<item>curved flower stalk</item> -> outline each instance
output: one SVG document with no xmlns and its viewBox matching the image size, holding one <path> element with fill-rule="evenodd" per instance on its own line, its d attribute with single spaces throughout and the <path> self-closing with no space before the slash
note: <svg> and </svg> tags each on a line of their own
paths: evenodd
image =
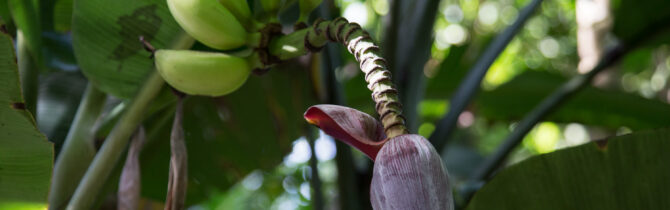
<svg viewBox="0 0 670 210">
<path fill-rule="evenodd" d="M 279 59 L 283 60 L 303 54 L 309 51 L 316 51 L 320 49 L 329 41 L 337 42 L 346 46 L 350 53 L 352 53 L 360 65 L 360 69 L 365 75 L 365 79 L 368 84 L 368 89 L 372 90 L 372 98 L 375 103 L 376 110 L 380 117 L 384 131 L 389 138 L 408 133 L 402 113 L 402 107 L 398 99 L 398 93 L 391 79 L 391 74 L 386 65 L 386 61 L 380 56 L 381 52 L 368 33 L 355 23 L 349 23 L 345 18 L 338 18 L 332 21 L 327 21 L 317 20 L 312 27 L 298 31 L 280 38 L 270 43 L 270 53 L 278 56 Z"/>
</svg>

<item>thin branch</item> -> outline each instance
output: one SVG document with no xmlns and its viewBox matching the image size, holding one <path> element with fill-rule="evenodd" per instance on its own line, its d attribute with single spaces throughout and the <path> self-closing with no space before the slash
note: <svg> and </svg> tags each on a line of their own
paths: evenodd
<svg viewBox="0 0 670 210">
<path fill-rule="evenodd" d="M 587 85 L 594 76 L 614 63 L 623 55 L 624 51 L 620 44 L 618 46 L 608 50 L 601 61 L 588 73 L 574 77 L 565 83 L 544 100 L 525 117 L 508 137 L 503 142 L 493 155 L 491 155 L 481 167 L 474 173 L 473 180 L 486 180 L 494 171 L 506 158 L 514 147 L 519 144 L 525 135 L 542 119 L 549 114 L 583 87 Z"/>
<path fill-rule="evenodd" d="M 549 114 L 584 87 L 593 79 L 593 77 L 603 70 L 606 69 L 617 61 L 624 55 L 626 51 L 621 44 L 607 51 L 604 56 L 594 68 L 586 74 L 576 76 L 566 82 L 538 105 L 522 120 L 514 130 L 503 142 L 498 148 L 493 155 L 489 156 L 485 161 L 474 173 L 469 183 L 476 184 L 491 177 L 496 170 L 507 158 L 509 154 L 522 140 L 525 135 L 542 119 Z M 463 197 L 467 204 L 477 189 L 472 189 L 463 193 Z"/>
<path fill-rule="evenodd" d="M 49 194 L 49 206 L 55 209 L 62 209 L 74 192 L 78 184 L 95 155 L 95 149 L 93 143 L 93 133 L 91 130 L 103 109 L 106 99 L 106 94 L 94 87 L 90 82 L 87 87 L 69 131 L 54 167 L 54 171 Z"/>
<path fill-rule="evenodd" d="M 130 137 L 142 120 L 147 107 L 158 93 L 165 82 L 157 71 L 153 71 L 148 77 L 143 86 L 138 92 L 129 105 L 101 147 L 76 190 L 68 205 L 68 209 L 87 209 L 91 208 L 114 166 L 115 166 L 127 145 Z M 172 45 L 174 49 L 182 49 L 189 48 L 193 43 L 192 38 L 182 34 Z"/>
<path fill-rule="evenodd" d="M 125 149 L 130 137 L 142 120 L 144 111 L 163 86 L 164 82 L 158 72 L 152 72 L 142 88 L 135 97 L 126 111 L 116 125 L 101 147 L 76 190 L 68 206 L 68 209 L 87 209 L 91 208 L 103 185 Z"/>
<path fill-rule="evenodd" d="M 6 1 L 5 7 L 9 7 L 18 30 L 17 35 L 17 41 L 18 59 L 22 93 L 27 108 L 36 120 L 38 116 L 36 112 L 38 93 L 38 78 L 40 70 L 46 68 L 43 61 L 42 48 L 42 33 L 39 21 L 39 15 L 37 12 L 33 1 L 15 0 Z"/>
<path fill-rule="evenodd" d="M 356 170 L 351 170 L 354 166 L 353 155 L 349 146 L 339 141 L 334 141 L 337 153 L 335 157 L 338 180 L 337 178 L 338 202 L 340 209 L 346 209 L 355 210 L 362 209 L 360 200 L 367 200 L 360 196 L 365 196 L 368 194 L 360 194 L 356 186 L 360 179 L 356 175 Z M 335 74 L 335 70 L 342 65 L 342 59 L 339 52 L 339 46 L 331 45 L 326 45 L 321 53 L 321 80 L 324 84 L 323 86 L 325 90 L 326 97 L 324 103 L 331 104 L 345 105 L 346 101 L 340 84 L 336 79 Z M 320 10 L 322 17 L 329 19 L 332 17 L 331 12 L 334 8 L 334 4 L 332 0 L 324 0 Z M 318 170 L 318 168 L 313 168 L 313 170 Z"/>
<path fill-rule="evenodd" d="M 318 167 L 318 161 L 315 148 L 316 140 L 315 132 L 317 131 L 311 126 L 306 127 L 306 137 L 309 142 L 311 152 L 311 156 L 309 162 L 311 170 L 311 174 L 310 183 L 312 190 L 311 196 L 310 200 L 312 201 L 312 209 L 317 210 L 324 210 L 324 204 L 322 188 L 322 181 L 321 183 Z"/>
<path fill-rule="evenodd" d="M 383 17 L 382 21 L 383 26 L 384 34 L 382 42 L 384 56 L 391 61 L 395 61 L 395 58 L 394 58 L 397 45 L 397 40 L 399 24 L 399 19 L 402 17 L 401 12 L 402 6 L 401 8 L 402 0 L 389 0 L 388 2 L 390 7 L 389 14 Z M 392 72 L 396 74 L 393 62 L 388 65 L 394 71 Z"/>
<path fill-rule="evenodd" d="M 664 20 L 658 20 L 652 24 L 650 24 L 642 30 L 638 31 L 635 36 L 631 39 L 618 44 L 614 47 L 608 49 L 596 66 L 586 74 L 581 75 L 574 77 L 565 83 L 544 100 L 529 113 L 518 125 L 512 133 L 504 141 L 495 153 L 487 159 L 485 163 L 473 174 L 472 180 L 484 180 L 490 177 L 498 166 L 505 160 L 509 153 L 522 139 L 541 119 L 549 114 L 563 102 L 568 99 L 584 87 L 601 71 L 606 69 L 610 66 L 615 63 L 628 52 L 642 45 L 647 41 L 653 40 L 670 26 L 670 20 L 666 19 Z"/>
<path fill-rule="evenodd" d="M 32 114 L 37 123 L 37 103 L 39 83 L 38 79 L 40 68 L 39 70 L 38 64 L 37 57 L 35 57 L 28 46 L 28 40 L 23 33 L 19 31 L 17 34 L 17 50 L 18 54 L 17 58 L 20 77 L 21 89 L 27 110 Z"/>
<path fill-rule="evenodd" d="M 476 185 L 482 181 L 491 177 L 495 171 L 504 161 L 515 146 L 519 144 L 525 135 L 542 119 L 580 90 L 584 87 L 601 71 L 606 69 L 615 63 L 627 53 L 651 40 L 655 40 L 662 32 L 667 30 L 670 25 L 670 19 L 662 19 L 654 22 L 636 33 L 632 39 L 625 40 L 607 51 L 598 63 L 592 70 L 585 74 L 574 77 L 566 82 L 538 105 L 522 120 L 512 133 L 504 141 L 495 153 L 488 158 L 481 167 L 476 170 L 469 183 Z M 463 193 L 466 203 L 470 200 L 476 190 Z"/>
<path fill-rule="evenodd" d="M 512 39 L 524 25 L 525 23 L 539 6 L 543 0 L 532 0 L 521 12 L 513 24 L 505 29 L 502 33 L 495 37 L 492 43 L 471 69 L 466 77 L 462 82 L 450 101 L 449 112 L 437 123 L 435 131 L 430 135 L 429 141 L 441 152 L 447 143 L 447 140 L 452 133 L 456 125 L 459 116 L 469 103 L 475 94 L 479 89 L 482 80 L 490 67 L 499 55 L 506 47 Z"/>
<path fill-rule="evenodd" d="M 403 105 L 403 111 L 408 129 L 414 132 L 418 129 L 418 104 L 423 99 L 425 92 L 426 78 L 423 72 L 424 67 L 431 55 L 431 47 L 433 43 L 433 33 L 437 13 L 439 6 L 439 0 L 416 0 L 414 1 L 406 1 L 396 2 L 400 5 L 404 5 L 400 9 L 405 10 L 401 14 L 396 31 L 396 49 L 393 56 L 388 58 L 389 62 L 391 68 L 395 69 L 394 76 L 395 81 L 398 86 L 400 99 Z"/>
</svg>

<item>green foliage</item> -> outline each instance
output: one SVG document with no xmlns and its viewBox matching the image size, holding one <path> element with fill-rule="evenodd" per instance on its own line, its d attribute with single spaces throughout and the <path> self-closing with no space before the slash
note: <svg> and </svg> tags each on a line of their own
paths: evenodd
<svg viewBox="0 0 670 210">
<path fill-rule="evenodd" d="M 586 87 L 572 99 L 567 101 L 551 115 L 547 116 L 546 120 L 558 122 L 577 122 L 588 125 L 604 126 L 614 129 L 624 126 L 634 129 L 646 129 L 664 126 L 670 124 L 670 105 L 657 100 L 646 99 L 635 94 L 604 90 L 593 87 Z M 566 81 L 563 77 L 545 72 L 527 71 L 492 91 L 486 91 L 481 94 L 476 104 L 479 112 L 490 119 L 507 120 L 511 121 L 519 119 L 526 114 L 545 97 Z"/>
<path fill-rule="evenodd" d="M 53 160 L 53 145 L 47 141 L 44 135 L 37 130 L 34 119 L 30 113 L 26 110 L 19 83 L 19 78 L 14 50 L 11 38 L 5 34 L 0 34 L 0 103 L 4 104 L 0 108 L 0 209 L 42 209 L 46 207 L 46 201 L 50 183 Z"/>
<path fill-rule="evenodd" d="M 642 206 L 663 200 L 640 189 L 659 190 L 669 186 L 667 169 L 656 165 L 670 157 L 659 152 L 668 146 L 662 139 L 668 137 L 668 130 L 636 133 L 640 130 L 667 126 L 670 121 L 669 89 L 670 61 L 667 35 L 635 37 L 636 33 L 665 28 L 670 21 L 667 1 L 613 0 L 614 21 L 612 35 L 604 39 L 606 47 L 618 42 L 629 44 L 637 39 L 650 40 L 645 47 L 630 52 L 603 77 L 608 81 L 605 85 L 588 86 L 549 115 L 526 138 L 510 159 L 515 162 L 539 153 L 550 152 L 575 143 L 569 140 L 568 127 L 578 127 L 584 131 L 580 141 L 607 136 L 630 129 L 636 134 L 612 139 L 606 149 L 599 149 L 593 143 L 532 158 L 503 172 L 479 192 L 471 208 L 529 208 L 587 209 L 591 207 L 634 208 L 660 208 L 669 206 Z M 133 1 L 129 0 L 59 0 L 35 6 L 37 19 L 12 18 L 8 2 L 21 2 L 16 0 L 0 0 L 0 22 L 15 36 L 16 26 L 22 27 L 32 51 L 44 52 L 44 62 L 50 70 L 40 73 L 40 111 L 37 124 L 28 112 L 3 106 L 0 130 L 0 209 L 44 208 L 53 153 L 50 146 L 35 128 L 35 123 L 59 147 L 71 122 L 85 79 L 113 97 L 110 103 L 129 102 L 153 71 L 154 64 L 138 39 L 141 35 L 157 49 L 164 49 L 184 40 L 184 34 L 169 12 L 164 0 Z M 292 142 L 304 134 L 303 111 L 324 95 L 314 95 L 316 85 L 317 71 L 304 71 L 306 58 L 273 67 L 265 76 L 252 75 L 240 89 L 224 97 L 211 98 L 194 96 L 186 98 L 185 120 L 186 142 L 189 154 L 189 205 L 204 204 L 212 208 L 272 208 L 288 199 L 298 200 L 301 208 L 312 208 L 304 194 L 295 192 L 295 186 L 283 186 L 284 178 L 291 177 L 299 185 L 307 182 L 303 166 L 286 167 L 281 161 L 290 150 Z M 414 111 L 419 133 L 426 136 L 439 129 L 434 123 L 449 110 L 451 101 L 447 100 L 495 36 L 506 28 L 530 0 L 453 1 L 397 1 L 401 9 L 389 8 L 385 1 L 337 0 L 310 15 L 317 18 L 324 11 L 353 17 L 366 16 L 364 27 L 376 41 L 395 42 L 397 50 L 385 42 L 381 49 L 390 65 L 396 68 L 393 77 L 402 91 L 405 108 Z M 456 144 L 449 146 L 444 158 L 458 189 L 485 155 L 494 151 L 522 117 L 566 80 L 563 76 L 576 74 L 578 60 L 574 1 L 545 1 L 493 64 L 473 102 L 454 135 Z M 165 199 L 169 160 L 169 136 L 175 101 L 169 86 L 164 86 L 139 119 L 147 129 L 148 144 L 141 153 L 143 198 L 160 202 Z M 236 18 L 245 19 L 252 13 L 258 19 L 241 20 L 249 33 L 263 26 L 260 22 L 277 21 L 275 9 L 294 19 L 307 20 L 306 1 L 312 9 L 319 1 L 284 0 L 280 1 L 241 0 L 234 3 L 239 9 Z M 331 57 L 344 57 L 345 62 L 336 72 L 336 81 L 343 84 L 343 97 L 349 106 L 371 113 L 375 109 L 357 63 L 343 47 Z M 1 77 L 0 95 L 8 93 L 6 102 L 22 102 L 16 72 L 16 64 L 3 53 L 11 48 L 11 41 L 1 34 L 0 71 L 11 69 L 10 75 Z M 97 119 L 98 146 L 117 123 L 120 114 L 111 120 Z M 244 187 L 244 180 L 250 173 L 265 177 L 259 188 L 251 190 Z M 368 159 L 361 159 L 349 173 L 364 174 Z M 329 170 L 320 169 L 323 176 L 336 177 L 334 161 L 329 161 Z M 326 188 L 326 200 L 335 200 L 345 194 Z M 114 189 L 117 181 L 113 171 L 110 180 L 101 180 L 109 191 Z M 311 69 L 333 61 L 308 59 Z M 367 185 L 359 183 L 357 194 L 365 195 Z M 463 40 L 454 39 L 454 29 L 462 30 Z M 252 49 L 236 49 L 235 55 L 249 53 Z M 19 157 L 21 161 L 8 165 L 6 159 Z M 280 18 L 286 29 L 290 27 L 288 18 Z M 14 176 L 24 172 L 34 172 L 36 176 Z M 95 198 L 101 203 L 107 196 L 103 193 Z M 395 34 L 389 24 L 401 25 Z M 496 18 L 485 20 L 491 11 L 496 13 Z M 213 51 L 201 44 L 197 50 Z M 242 10 L 248 1 L 252 11 Z M 335 178 L 330 178 L 327 184 L 334 185 Z M 112 108 L 103 111 L 107 118 Z M 646 203 L 633 203 L 645 199 Z"/>
<path fill-rule="evenodd" d="M 666 165 L 670 155 L 666 150 L 670 145 L 670 129 L 660 129 L 616 137 L 533 157 L 503 170 L 487 184 L 475 194 L 468 207 L 473 210 L 480 209 L 665 209 L 670 208 L 670 202 L 666 199 L 668 186 L 670 186 L 670 168 Z"/>
<path fill-rule="evenodd" d="M 290 148 L 291 142 L 299 137 L 306 124 L 302 118 L 302 112 L 311 104 L 315 103 L 303 71 L 287 70 L 273 71 L 261 77 L 253 76 L 238 90 L 224 97 L 214 98 L 190 96 L 186 99 L 184 107 L 184 126 L 189 157 L 189 192 L 186 202 L 191 204 L 202 201 L 213 191 L 224 191 L 255 169 L 270 170 L 277 166 Z M 144 171 L 160 171 L 166 173 L 143 173 L 143 195 L 156 200 L 165 200 L 169 154 L 169 143 L 165 140 L 169 135 L 170 122 L 154 131 L 149 129 L 147 137 L 150 143 L 146 145 L 141 158 Z M 170 115 L 173 111 L 169 109 L 157 116 Z M 157 124 L 161 121 L 150 120 L 147 124 Z M 157 132 L 153 138 L 151 132 Z"/>
<path fill-rule="evenodd" d="M 103 91 L 114 96 L 125 99 L 133 96 L 153 69 L 153 61 L 147 57 L 151 54 L 144 50 L 139 38 L 141 35 L 157 49 L 169 47 L 180 39 L 181 30 L 170 14 L 165 1 L 158 0 L 146 1 L 138 1 L 126 0 L 120 1 L 98 0 L 75 0 L 72 21 L 72 43 L 77 61 L 81 69 L 90 81 Z"/>
</svg>

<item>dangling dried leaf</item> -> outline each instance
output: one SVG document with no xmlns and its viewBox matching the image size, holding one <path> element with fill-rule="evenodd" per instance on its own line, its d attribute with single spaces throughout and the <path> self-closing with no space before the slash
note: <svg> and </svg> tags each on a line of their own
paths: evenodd
<svg viewBox="0 0 670 210">
<path fill-rule="evenodd" d="M 122 173 L 121 175 L 117 197 L 118 197 L 117 205 L 119 210 L 130 210 L 137 209 L 139 204 L 141 188 L 141 184 L 140 180 L 141 174 L 139 160 L 139 155 L 145 141 L 145 132 L 143 127 L 140 127 L 131 141 Z"/>
<path fill-rule="evenodd" d="M 168 210 L 179 210 L 184 209 L 184 205 L 187 187 L 187 152 L 185 144 L 182 124 L 183 118 L 183 100 L 180 96 L 178 100 L 175 115 L 171 136 L 171 155 L 169 176 L 168 185 L 168 191 L 165 209 Z"/>
<path fill-rule="evenodd" d="M 380 151 L 375 162 L 374 167 L 370 193 L 371 202 L 374 209 L 382 209 L 423 210 L 421 209 L 449 210 L 453 209 L 453 201 L 451 189 L 446 170 L 440 156 L 432 145 L 423 137 L 419 135 L 408 134 L 395 137 L 389 140 Z"/>
<path fill-rule="evenodd" d="M 369 115 L 358 110 L 347 107 L 335 105 L 316 105 L 311 107 L 305 112 L 304 117 L 309 123 L 317 126 L 327 134 L 348 144 L 356 148 L 364 153 L 374 161 L 386 138 L 382 126 L 376 119 Z"/>
</svg>

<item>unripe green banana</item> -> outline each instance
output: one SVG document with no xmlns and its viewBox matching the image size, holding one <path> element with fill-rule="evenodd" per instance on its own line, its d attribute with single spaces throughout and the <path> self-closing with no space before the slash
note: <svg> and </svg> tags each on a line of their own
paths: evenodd
<svg viewBox="0 0 670 210">
<path fill-rule="evenodd" d="M 182 28 L 190 35 L 197 40 L 208 46 L 216 49 L 225 50 L 236 48 L 245 45 L 247 33 L 241 24 L 229 10 L 216 0 L 167 0 L 170 11 L 172 15 Z"/>
<path fill-rule="evenodd" d="M 160 74 L 168 84 L 182 92 L 193 95 L 218 96 L 225 95 L 239 88 L 246 80 L 250 73 L 250 68 L 245 59 L 221 53 L 191 51 L 189 50 L 158 50 L 155 54 L 155 64 Z"/>
<path fill-rule="evenodd" d="M 244 25 L 249 24 L 249 21 L 251 21 L 251 12 L 246 0 L 219 0 L 219 2 L 235 16 L 237 20 L 241 22 Z"/>
</svg>

